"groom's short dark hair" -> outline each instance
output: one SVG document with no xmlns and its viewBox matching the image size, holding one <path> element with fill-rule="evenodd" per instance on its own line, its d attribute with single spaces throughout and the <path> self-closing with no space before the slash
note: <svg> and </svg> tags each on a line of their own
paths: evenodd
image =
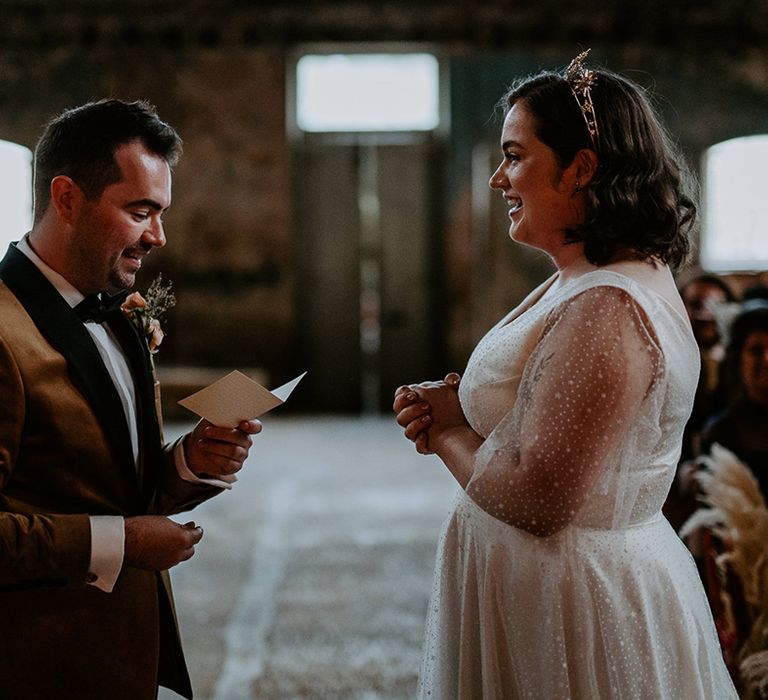
<svg viewBox="0 0 768 700">
<path fill-rule="evenodd" d="M 121 180 L 122 174 L 114 158 L 115 151 L 122 145 L 138 140 L 151 152 L 161 157 L 171 166 L 175 165 L 182 153 L 182 140 L 174 129 L 159 118 L 153 105 L 145 101 L 126 102 L 113 99 L 105 99 L 66 110 L 49 122 L 35 149 L 34 168 L 34 202 L 35 224 L 41 219 L 50 202 L 50 181 L 58 175 L 66 175 L 76 182 L 88 199 L 98 199 L 107 186 Z"/>
</svg>

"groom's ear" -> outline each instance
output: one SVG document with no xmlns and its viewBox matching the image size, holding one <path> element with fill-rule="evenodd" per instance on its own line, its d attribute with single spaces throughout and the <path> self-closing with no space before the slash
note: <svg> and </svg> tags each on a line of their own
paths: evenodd
<svg viewBox="0 0 768 700">
<path fill-rule="evenodd" d="M 70 177 L 63 175 L 58 175 L 51 180 L 50 187 L 50 202 L 49 206 L 54 208 L 59 219 L 65 223 L 71 225 L 77 221 L 80 215 L 85 198 L 84 194 L 80 187 Z"/>
</svg>

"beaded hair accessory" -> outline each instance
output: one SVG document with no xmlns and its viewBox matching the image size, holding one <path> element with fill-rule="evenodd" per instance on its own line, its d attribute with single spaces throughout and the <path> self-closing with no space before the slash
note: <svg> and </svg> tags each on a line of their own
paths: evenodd
<svg viewBox="0 0 768 700">
<path fill-rule="evenodd" d="M 597 151 L 599 132 L 596 120 L 594 106 L 591 95 L 591 88 L 597 79 L 595 71 L 585 68 L 584 62 L 591 49 L 587 49 L 574 58 L 564 72 L 563 78 L 568 84 L 577 102 L 587 127 L 593 148 Z"/>
</svg>

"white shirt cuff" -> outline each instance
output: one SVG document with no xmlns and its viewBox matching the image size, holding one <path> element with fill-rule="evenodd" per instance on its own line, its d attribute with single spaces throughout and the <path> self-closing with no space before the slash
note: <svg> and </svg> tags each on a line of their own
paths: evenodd
<svg viewBox="0 0 768 700">
<path fill-rule="evenodd" d="M 122 516 L 89 516 L 91 533 L 91 554 L 88 584 L 108 593 L 112 591 L 122 568 L 124 553 L 124 520 Z"/>
<path fill-rule="evenodd" d="M 237 479 L 237 475 L 224 475 L 217 477 L 201 478 L 194 474 L 187 466 L 183 445 L 187 435 L 184 435 L 176 441 L 173 447 L 173 452 L 175 464 L 179 477 L 183 480 L 191 483 L 204 484 L 230 490 Z"/>
</svg>

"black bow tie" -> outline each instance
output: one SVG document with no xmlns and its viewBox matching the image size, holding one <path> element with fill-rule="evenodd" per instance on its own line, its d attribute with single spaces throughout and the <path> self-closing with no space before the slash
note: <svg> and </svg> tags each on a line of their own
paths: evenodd
<svg viewBox="0 0 768 700">
<path fill-rule="evenodd" d="M 86 297 L 73 308 L 78 315 L 83 323 L 90 321 L 94 321 L 98 323 L 102 323 L 113 313 L 118 310 L 129 292 L 121 292 L 111 297 L 105 293 L 97 294 L 92 294 Z"/>
</svg>

